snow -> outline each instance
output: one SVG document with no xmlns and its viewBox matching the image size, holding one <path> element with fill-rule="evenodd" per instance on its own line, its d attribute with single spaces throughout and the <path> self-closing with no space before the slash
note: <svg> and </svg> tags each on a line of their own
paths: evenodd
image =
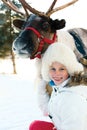
<svg viewBox="0 0 87 130">
<path fill-rule="evenodd" d="M 32 121 L 37 119 L 44 120 L 48 120 L 48 118 L 43 116 L 41 111 L 40 110 L 38 106 L 37 99 L 37 93 L 36 89 L 34 85 L 34 79 L 30 80 L 17 75 L 9 75 L 1 74 L 0 77 L 0 130 L 28 130 L 29 126 Z"/>
</svg>

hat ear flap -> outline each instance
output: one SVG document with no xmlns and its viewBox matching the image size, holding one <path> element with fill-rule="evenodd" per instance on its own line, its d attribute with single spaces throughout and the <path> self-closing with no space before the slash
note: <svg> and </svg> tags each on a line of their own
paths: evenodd
<svg viewBox="0 0 87 130">
<path fill-rule="evenodd" d="M 64 28 L 65 27 L 66 21 L 63 19 L 59 20 L 57 19 L 53 21 L 52 26 L 54 30 L 58 30 Z"/>
</svg>

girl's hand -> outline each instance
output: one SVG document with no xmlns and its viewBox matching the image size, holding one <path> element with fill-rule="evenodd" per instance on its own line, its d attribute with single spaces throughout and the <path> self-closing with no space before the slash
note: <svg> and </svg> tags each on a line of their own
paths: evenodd
<svg viewBox="0 0 87 130">
<path fill-rule="evenodd" d="M 53 130 L 57 130 L 55 126 L 54 125 Z"/>
</svg>

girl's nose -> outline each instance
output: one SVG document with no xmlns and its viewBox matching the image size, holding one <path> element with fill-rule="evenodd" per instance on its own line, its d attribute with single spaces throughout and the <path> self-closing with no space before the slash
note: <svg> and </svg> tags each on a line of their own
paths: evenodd
<svg viewBox="0 0 87 130">
<path fill-rule="evenodd" d="M 56 70 L 55 74 L 58 75 L 60 74 L 59 70 Z"/>
</svg>

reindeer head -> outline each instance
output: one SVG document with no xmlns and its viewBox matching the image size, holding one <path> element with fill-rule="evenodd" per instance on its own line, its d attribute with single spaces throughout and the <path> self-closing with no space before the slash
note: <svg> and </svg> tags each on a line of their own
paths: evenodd
<svg viewBox="0 0 87 130">
<path fill-rule="evenodd" d="M 65 27 L 65 20 L 61 19 L 63 20 L 53 20 L 50 18 L 48 18 L 44 16 L 39 16 L 32 14 L 27 18 L 27 20 L 23 22 L 23 23 L 18 20 L 14 20 L 13 23 L 16 27 L 22 27 L 19 29 L 23 29 L 22 30 L 19 35 L 16 39 L 13 44 L 13 51 L 21 55 L 33 58 L 33 57 L 38 55 L 38 53 L 44 53 L 44 52 L 48 46 L 56 40 L 56 30 L 60 29 L 64 27 Z M 18 23 L 22 23 L 21 25 L 18 25 Z"/>
<path fill-rule="evenodd" d="M 56 30 L 57 30 L 61 29 L 65 27 L 65 21 L 64 19 L 60 20 L 57 19 L 53 20 L 50 17 L 51 14 L 68 6 L 76 2 L 78 0 L 75 0 L 58 8 L 53 9 L 54 6 L 57 0 L 54 0 L 52 4 L 46 13 L 40 12 L 33 8 L 24 0 L 19 0 L 23 6 L 25 10 L 27 18 L 26 21 L 21 20 L 19 19 L 15 19 L 13 22 L 14 26 L 15 26 L 20 29 L 21 29 L 21 31 L 19 35 L 15 40 L 13 43 L 13 49 L 14 53 L 19 54 L 21 56 L 33 58 L 38 57 L 40 58 L 41 54 L 43 54 L 49 45 L 55 42 L 56 40 Z M 19 13 L 23 15 L 24 14 L 20 12 L 18 8 L 14 5 L 13 4 L 10 0 L 1 0 L 6 4 L 7 4 L 10 8 Z M 29 15 L 28 12 L 28 10 L 34 14 Z"/>
</svg>

